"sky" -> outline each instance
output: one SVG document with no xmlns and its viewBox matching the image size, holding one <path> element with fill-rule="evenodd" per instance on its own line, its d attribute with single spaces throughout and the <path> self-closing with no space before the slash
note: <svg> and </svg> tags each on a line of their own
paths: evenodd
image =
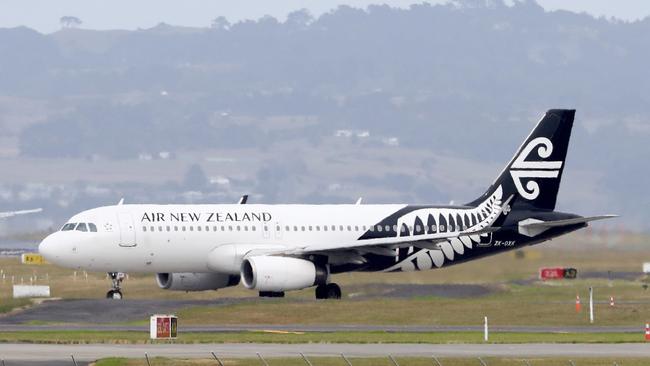
<svg viewBox="0 0 650 366">
<path fill-rule="evenodd" d="M 225 0 L 59 0 L 0 0 L 0 27 L 28 26 L 43 33 L 50 33 L 60 29 L 59 18 L 63 16 L 76 16 L 83 21 L 82 28 L 95 29 L 126 29 L 149 28 L 161 22 L 177 25 L 201 27 L 208 26 L 213 18 L 221 15 L 226 17 L 232 22 L 244 19 L 257 19 L 267 14 L 283 20 L 289 12 L 306 7 L 315 17 L 342 4 L 364 8 L 370 4 L 387 4 L 397 7 L 407 7 L 411 4 L 422 2 L 417 0 Z M 547 10 L 563 9 L 579 12 L 585 12 L 597 16 L 614 17 L 625 20 L 637 20 L 650 15 L 650 0 L 537 0 Z M 444 3 L 448 0 L 428 0 L 429 3 Z M 506 0 L 511 3 L 516 0 Z"/>
</svg>

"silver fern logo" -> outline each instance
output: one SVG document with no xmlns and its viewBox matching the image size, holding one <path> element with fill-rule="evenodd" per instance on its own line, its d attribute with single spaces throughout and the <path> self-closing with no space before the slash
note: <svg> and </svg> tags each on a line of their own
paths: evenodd
<svg viewBox="0 0 650 366">
<path fill-rule="evenodd" d="M 540 159 L 546 159 L 551 156 L 553 149 L 553 144 L 547 137 L 538 137 L 529 142 L 522 150 L 513 163 L 510 170 L 513 181 L 518 192 L 522 197 L 528 200 L 534 200 L 539 196 L 540 192 L 539 184 L 535 179 L 542 179 L 557 178 L 563 163 L 562 161 L 530 161 L 526 159 L 532 154 L 536 148 L 536 153 Z M 525 186 L 522 182 L 525 181 Z"/>
</svg>

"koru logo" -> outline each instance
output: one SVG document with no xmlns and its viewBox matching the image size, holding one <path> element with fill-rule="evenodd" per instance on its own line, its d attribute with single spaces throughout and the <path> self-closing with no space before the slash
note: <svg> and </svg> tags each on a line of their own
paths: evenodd
<svg viewBox="0 0 650 366">
<path fill-rule="evenodd" d="M 517 190 L 520 195 L 528 200 L 534 200 L 539 196 L 540 192 L 539 184 L 534 180 L 537 178 L 557 178 L 563 163 L 562 161 L 527 161 L 526 158 L 528 158 L 535 148 L 538 156 L 543 159 L 549 158 L 553 150 L 553 144 L 547 137 L 538 137 L 529 142 L 522 150 L 513 163 L 511 167 L 510 172 Z M 527 180 L 524 188 L 522 180 Z"/>
</svg>

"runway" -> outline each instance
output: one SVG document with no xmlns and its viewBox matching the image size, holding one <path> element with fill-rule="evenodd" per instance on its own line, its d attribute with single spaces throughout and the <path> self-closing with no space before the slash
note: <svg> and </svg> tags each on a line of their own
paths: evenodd
<svg viewBox="0 0 650 366">
<path fill-rule="evenodd" d="M 81 345 L 4 344 L 0 344 L 0 357 L 7 361 L 57 361 L 70 360 L 70 355 L 74 355 L 75 359 L 81 361 L 90 361 L 106 357 L 144 358 L 145 353 L 150 357 L 191 358 L 211 358 L 211 351 L 223 358 L 237 358 L 256 357 L 256 352 L 265 357 L 298 357 L 300 352 L 312 357 L 339 357 L 341 353 L 351 357 L 384 357 L 388 356 L 441 357 L 594 357 L 650 357 L 650 347 L 644 343 L 622 344 L 439 344 L 435 345 L 429 344 L 263 344 L 249 343 L 247 344 L 186 344 L 120 345 L 103 344 Z"/>
<path fill-rule="evenodd" d="M 483 326 L 426 326 L 408 325 L 404 326 L 384 325 L 301 325 L 297 324 L 289 325 L 267 325 L 261 324 L 184 326 L 181 321 L 178 327 L 180 333 L 216 333 L 239 332 L 273 331 L 329 333 L 334 332 L 378 332 L 409 333 L 454 332 L 483 332 Z M 642 326 L 637 327 L 631 326 L 490 326 L 490 332 L 523 333 L 637 333 L 641 334 L 644 330 Z M 139 332 L 149 332 L 149 325 L 141 325 L 77 324 L 36 325 L 22 324 L 5 324 L 0 321 L 0 329 L 5 332 L 12 331 L 60 331 L 67 330 L 90 331 L 116 331 Z"/>
</svg>

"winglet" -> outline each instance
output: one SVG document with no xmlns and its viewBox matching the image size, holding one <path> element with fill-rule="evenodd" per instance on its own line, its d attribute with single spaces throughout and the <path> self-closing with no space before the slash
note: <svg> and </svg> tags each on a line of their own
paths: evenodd
<svg viewBox="0 0 650 366">
<path fill-rule="evenodd" d="M 118 201 L 117 206 L 119 206 L 123 205 L 124 202 L 124 198 L 121 198 L 119 202 Z"/>
<path fill-rule="evenodd" d="M 356 205 L 360 205 L 362 202 L 362 197 L 359 197 L 355 204 Z"/>
</svg>

